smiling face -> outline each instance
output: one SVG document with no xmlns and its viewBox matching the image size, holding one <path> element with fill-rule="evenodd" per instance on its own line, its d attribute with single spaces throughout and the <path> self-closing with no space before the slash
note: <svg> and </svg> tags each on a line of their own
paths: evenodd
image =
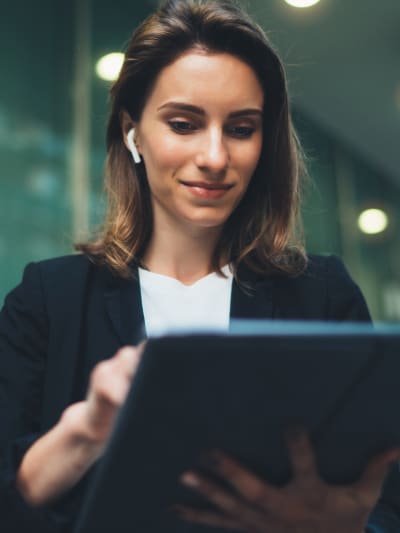
<svg viewBox="0 0 400 533">
<path fill-rule="evenodd" d="M 144 162 L 152 199 L 154 232 L 165 223 L 183 228 L 221 228 L 245 193 L 259 160 L 262 143 L 262 116 L 264 101 L 263 90 L 252 68 L 235 56 L 222 53 L 207 53 L 193 50 L 184 54 L 160 72 L 146 101 L 140 120 L 134 125 L 125 113 L 122 124 L 125 135 L 131 126 L 135 126 L 136 145 Z"/>
</svg>

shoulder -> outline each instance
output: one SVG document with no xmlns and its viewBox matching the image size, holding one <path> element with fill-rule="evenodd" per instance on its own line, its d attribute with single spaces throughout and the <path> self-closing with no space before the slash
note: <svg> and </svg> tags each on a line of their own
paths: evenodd
<svg viewBox="0 0 400 533">
<path fill-rule="evenodd" d="M 298 286 L 300 289 L 303 285 L 306 288 L 315 287 L 333 284 L 337 284 L 345 286 L 355 286 L 355 283 L 352 279 L 341 259 L 334 255 L 309 255 L 306 267 L 301 273 L 293 276 L 278 275 L 274 278 L 282 285 L 287 285 L 291 287 Z"/>
<path fill-rule="evenodd" d="M 36 276 L 43 276 L 46 278 L 49 276 L 64 276 L 66 272 L 77 273 L 84 272 L 90 268 L 90 260 L 82 254 L 72 254 L 68 255 L 29 263 L 25 266 L 23 273 L 23 280 L 28 280 Z"/>
<path fill-rule="evenodd" d="M 38 292 L 39 290 L 45 294 L 52 291 L 57 287 L 65 292 L 69 290 L 72 286 L 85 278 L 90 268 L 90 261 L 83 255 L 78 254 L 53 258 L 27 264 L 24 270 L 22 281 L 19 287 L 23 288 L 28 291 L 33 291 Z"/>
<path fill-rule="evenodd" d="M 5 305 L 14 302 L 24 302 L 24 305 L 38 305 L 46 307 L 46 302 L 53 302 L 59 305 L 62 301 L 70 299 L 75 295 L 83 292 L 86 284 L 93 271 L 101 269 L 101 267 L 95 267 L 89 259 L 89 258 L 82 254 L 74 254 L 40 261 L 27 264 L 24 270 L 21 282 L 6 296 Z"/>
<path fill-rule="evenodd" d="M 106 272 L 110 272 L 106 267 L 95 263 L 86 255 L 80 253 L 67 255 L 30 263 L 24 268 L 24 278 L 34 275 L 41 277 L 45 285 L 56 282 L 61 282 L 66 286 L 79 280 L 84 278 L 88 275 L 94 275 Z"/>
<path fill-rule="evenodd" d="M 88 257 L 82 254 L 70 254 L 72 255 L 67 255 L 44 260 L 35 263 L 31 263 L 27 266 L 35 265 L 40 271 L 49 275 L 56 275 L 58 274 L 62 275 L 66 271 L 71 272 L 81 272 L 90 268 L 91 263 Z"/>
<path fill-rule="evenodd" d="M 303 273 L 298 277 L 299 281 L 316 281 L 323 282 L 329 285 L 332 284 L 337 284 L 343 287 L 353 287 L 356 285 L 349 273 L 342 260 L 337 255 L 309 255 L 307 267 Z"/>
<path fill-rule="evenodd" d="M 300 274 L 296 276 L 275 278 L 276 286 L 280 296 L 295 305 L 304 307 L 314 317 L 331 320 L 369 320 L 370 318 L 366 302 L 358 285 L 352 278 L 341 259 L 334 255 L 309 255 L 306 269 Z"/>
</svg>

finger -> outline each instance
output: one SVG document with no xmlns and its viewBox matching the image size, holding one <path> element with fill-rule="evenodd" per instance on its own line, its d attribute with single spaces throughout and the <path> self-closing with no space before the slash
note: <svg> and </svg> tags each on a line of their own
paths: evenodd
<svg viewBox="0 0 400 533">
<path fill-rule="evenodd" d="M 114 356 L 99 363 L 95 366 L 91 373 L 89 386 L 87 396 L 89 421 L 92 427 L 97 428 L 110 428 L 117 412 L 125 400 L 131 385 L 132 378 L 138 367 L 144 346 L 143 343 L 137 347 L 127 346 L 120 349 Z"/>
<path fill-rule="evenodd" d="M 320 479 L 317 469 L 314 452 L 308 433 L 304 428 L 297 426 L 291 426 L 286 433 L 286 440 L 293 470 L 293 476 L 303 484 L 314 483 Z"/>
<path fill-rule="evenodd" d="M 382 453 L 373 458 L 368 464 L 363 474 L 360 479 L 356 484 L 365 489 L 380 493 L 381 487 L 390 467 L 400 460 L 400 449 L 396 448 Z"/>
<path fill-rule="evenodd" d="M 128 346 L 119 350 L 114 356 L 99 363 L 92 369 L 86 400 L 86 412 L 87 430 L 92 439 L 101 441 L 107 439 L 114 425 L 118 411 L 124 402 L 129 391 L 131 384 L 132 378 L 140 361 L 143 346 L 137 348 Z"/>
<path fill-rule="evenodd" d="M 237 506 L 238 502 L 236 497 L 220 487 L 216 483 L 197 473 L 191 472 L 185 472 L 181 477 L 181 482 L 185 485 L 206 497 L 211 502 L 221 509 L 231 514 L 235 514 L 237 510 Z"/>
<path fill-rule="evenodd" d="M 213 472 L 232 485 L 239 494 L 246 500 L 254 505 L 266 510 L 269 504 L 273 504 L 276 500 L 280 500 L 281 494 L 277 489 L 269 485 L 235 460 L 223 453 L 218 451 L 214 451 L 203 457 L 202 462 Z"/>
<path fill-rule="evenodd" d="M 140 361 L 141 355 L 143 350 L 143 346 L 138 347 L 126 346 L 119 350 L 112 358 L 103 361 L 97 364 L 92 371 L 90 383 L 89 394 L 93 393 L 97 401 L 107 402 L 120 406 L 124 401 L 127 394 L 134 374 Z"/>
<path fill-rule="evenodd" d="M 187 521 L 224 529 L 232 529 L 236 531 L 246 531 L 241 528 L 237 521 L 217 512 L 202 510 L 181 506 L 175 506 L 172 510 L 181 518 Z"/>
<path fill-rule="evenodd" d="M 99 362 L 92 370 L 88 394 L 88 400 L 95 403 L 108 403 L 111 405 L 120 406 L 124 401 L 130 385 L 130 380 L 127 375 L 122 363 L 114 358 Z"/>
<path fill-rule="evenodd" d="M 136 372 L 138 366 L 144 349 L 144 343 L 142 343 L 136 347 L 132 346 L 126 346 L 120 349 L 115 356 L 115 361 L 121 368 L 121 369 L 126 375 L 127 379 L 132 379 L 132 378 Z"/>
<path fill-rule="evenodd" d="M 191 472 L 185 472 L 180 480 L 187 486 L 201 494 L 219 510 L 228 519 L 247 527 L 246 531 L 251 531 L 265 522 L 267 516 L 260 510 L 256 510 L 246 502 L 243 501 L 240 496 L 234 494 L 223 488 L 216 483 L 197 473 Z"/>
</svg>

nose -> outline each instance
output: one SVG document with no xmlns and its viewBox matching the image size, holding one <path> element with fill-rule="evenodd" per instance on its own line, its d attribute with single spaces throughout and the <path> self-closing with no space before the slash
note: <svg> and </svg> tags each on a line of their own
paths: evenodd
<svg viewBox="0 0 400 533">
<path fill-rule="evenodd" d="M 209 131 L 205 132 L 202 137 L 196 159 L 196 163 L 198 167 L 204 170 L 207 170 L 217 175 L 225 171 L 229 162 L 229 153 L 223 133 L 219 128 L 214 128 Z"/>
</svg>

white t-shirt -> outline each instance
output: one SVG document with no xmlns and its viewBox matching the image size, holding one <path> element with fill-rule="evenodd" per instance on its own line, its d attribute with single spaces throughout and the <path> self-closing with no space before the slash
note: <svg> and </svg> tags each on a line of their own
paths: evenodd
<svg viewBox="0 0 400 533">
<path fill-rule="evenodd" d="M 233 276 L 230 268 L 227 264 L 221 270 L 227 277 L 223 277 L 214 273 L 209 274 L 191 285 L 185 285 L 174 278 L 148 271 L 141 268 L 138 269 L 142 303 L 145 322 L 146 333 L 148 337 L 161 335 L 170 332 L 192 330 L 228 330 L 229 324 L 232 280 Z"/>
</svg>

